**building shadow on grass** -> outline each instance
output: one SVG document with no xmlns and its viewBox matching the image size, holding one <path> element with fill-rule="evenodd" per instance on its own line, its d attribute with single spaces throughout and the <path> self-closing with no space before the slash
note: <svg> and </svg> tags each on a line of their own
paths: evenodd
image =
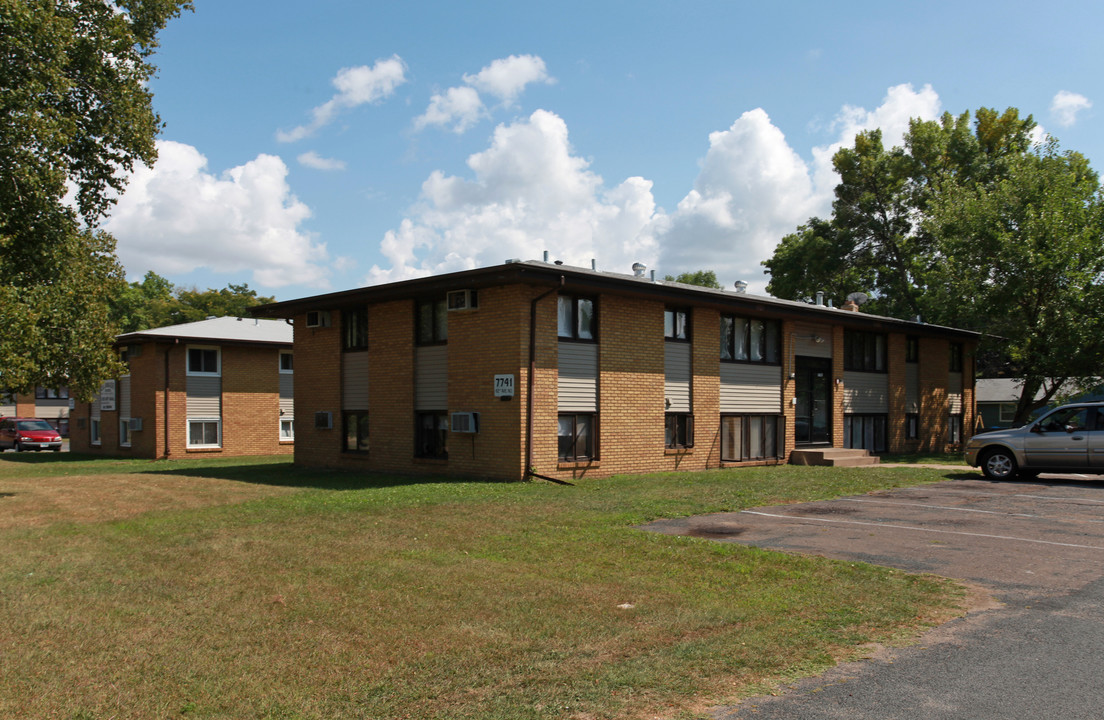
<svg viewBox="0 0 1104 720">
<path fill-rule="evenodd" d="M 37 464 L 63 464 L 93 460 L 103 459 L 102 456 L 66 452 L 40 451 L 32 451 L 16 452 L 10 451 L 0 451 L 0 461 L 32 465 Z M 120 458 L 128 460 L 130 458 Z"/>
<path fill-rule="evenodd" d="M 371 473 L 329 469 L 302 468 L 289 464 L 251 464 L 244 461 L 238 465 L 182 468 L 159 468 L 155 465 L 138 474 L 148 474 L 218 479 L 246 483 L 279 487 L 307 488 L 330 490 L 357 490 L 430 484 L 471 482 L 492 483 L 507 482 L 500 479 L 435 475 L 405 475 L 390 473 Z"/>
</svg>

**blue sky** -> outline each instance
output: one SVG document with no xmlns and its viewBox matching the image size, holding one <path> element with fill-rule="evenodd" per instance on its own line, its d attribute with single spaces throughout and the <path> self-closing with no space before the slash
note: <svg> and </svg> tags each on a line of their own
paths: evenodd
<svg viewBox="0 0 1104 720">
<path fill-rule="evenodd" d="M 626 273 L 639 260 L 661 275 L 712 268 L 726 286 L 741 278 L 759 292 L 767 282 L 760 265 L 780 238 L 814 214 L 827 215 L 832 197 L 831 153 L 863 129 L 882 126 L 888 139 L 898 141 L 910 117 L 1013 105 L 1104 171 L 1101 27 L 1104 7 L 1097 3 L 949 2 L 908 3 L 578 2 L 325 2 L 195 0 L 195 10 L 172 22 L 161 35 L 154 103 L 165 124 L 155 168 L 139 170 L 106 224 L 132 281 L 151 269 L 179 285 L 217 287 L 240 282 L 280 299 L 542 256 Z"/>
</svg>

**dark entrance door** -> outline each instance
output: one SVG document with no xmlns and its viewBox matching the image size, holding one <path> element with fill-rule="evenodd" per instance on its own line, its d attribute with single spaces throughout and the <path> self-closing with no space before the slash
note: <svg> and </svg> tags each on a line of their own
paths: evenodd
<svg viewBox="0 0 1104 720">
<path fill-rule="evenodd" d="M 795 445 L 831 444 L 831 359 L 799 356 L 795 359 L 795 392 L 796 398 Z"/>
</svg>

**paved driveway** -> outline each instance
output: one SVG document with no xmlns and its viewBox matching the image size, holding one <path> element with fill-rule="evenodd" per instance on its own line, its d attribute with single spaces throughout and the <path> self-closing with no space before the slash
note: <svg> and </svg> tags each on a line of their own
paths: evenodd
<svg viewBox="0 0 1104 720">
<path fill-rule="evenodd" d="M 781 697 L 747 699 L 737 707 L 716 709 L 714 715 L 724 719 L 910 718 L 1095 719 L 1104 717 L 1104 613 L 1104 480 L 1044 479 L 1031 483 L 994 483 L 979 479 L 963 479 L 824 502 L 773 507 L 652 523 L 651 530 L 873 563 L 962 579 L 985 587 L 1000 602 L 929 632 L 917 646 L 887 651 L 872 660 L 841 666 L 822 676 L 797 683 Z"/>
</svg>

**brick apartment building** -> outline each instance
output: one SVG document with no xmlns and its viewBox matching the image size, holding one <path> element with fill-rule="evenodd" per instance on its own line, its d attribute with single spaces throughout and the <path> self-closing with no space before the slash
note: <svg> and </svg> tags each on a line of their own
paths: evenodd
<svg viewBox="0 0 1104 720">
<path fill-rule="evenodd" d="M 73 452 L 152 458 L 181 457 L 191 454 L 253 455 L 291 453 L 294 446 L 294 384 L 291 325 L 281 320 L 224 317 L 124 334 L 116 337 L 116 346 L 130 373 L 105 383 L 92 403 L 76 403 L 71 413 L 70 447 Z"/>
<path fill-rule="evenodd" d="M 660 281 L 638 274 L 625 275 L 534 261 L 510 261 L 503 265 L 317 296 L 256 308 L 259 316 L 292 318 L 300 388 L 295 454 L 297 464 L 405 473 L 440 473 L 519 479 L 531 473 L 558 478 L 787 462 L 796 448 L 864 448 L 874 452 L 943 451 L 962 447 L 964 428 L 972 428 L 975 333 L 865 314 L 855 308 L 843 309 Z"/>
</svg>

